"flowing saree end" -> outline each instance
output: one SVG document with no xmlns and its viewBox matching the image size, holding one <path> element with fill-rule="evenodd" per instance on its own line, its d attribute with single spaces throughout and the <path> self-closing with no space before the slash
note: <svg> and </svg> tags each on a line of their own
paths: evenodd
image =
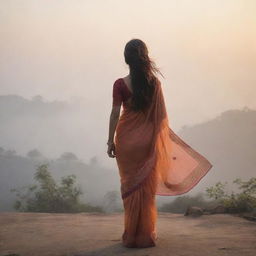
<svg viewBox="0 0 256 256">
<path fill-rule="evenodd" d="M 188 192 L 199 183 L 199 182 L 209 171 L 213 166 L 209 161 L 209 160 L 186 143 L 176 134 L 168 126 L 169 133 L 168 138 L 165 138 L 165 140 L 169 140 L 165 149 L 165 156 L 164 160 L 160 161 L 158 168 L 163 168 L 159 170 L 160 176 L 157 189 L 156 194 L 162 196 L 171 196 L 180 195 Z M 165 161 L 167 157 L 170 161 Z"/>
<path fill-rule="evenodd" d="M 205 157 L 186 143 L 176 134 L 168 127 L 169 133 L 168 137 L 161 136 L 160 139 L 164 139 L 167 147 L 158 148 L 154 151 L 153 156 L 147 160 L 147 164 L 144 165 L 144 173 L 148 174 L 139 182 L 130 186 L 128 190 L 122 192 L 122 198 L 123 200 L 145 184 L 151 173 L 155 173 L 156 185 L 155 194 L 161 196 L 174 196 L 184 194 L 188 192 L 196 186 L 200 181 L 209 171 L 213 166 L 206 157 Z M 143 171 L 141 167 L 138 171 Z M 158 156 L 162 153 L 161 157 Z M 164 149 L 164 153 L 161 151 Z M 163 157 L 165 152 L 165 157 Z"/>
<path fill-rule="evenodd" d="M 200 174 L 190 182 L 190 185 L 185 186 L 181 184 L 176 184 L 164 183 L 165 187 L 168 187 L 169 191 L 168 192 L 164 192 L 158 191 L 157 190 L 156 195 L 161 196 L 175 196 L 184 194 L 188 192 L 194 188 L 200 181 L 209 171 L 213 166 L 209 161 L 208 164 L 208 165 L 204 167 L 204 168 Z"/>
</svg>

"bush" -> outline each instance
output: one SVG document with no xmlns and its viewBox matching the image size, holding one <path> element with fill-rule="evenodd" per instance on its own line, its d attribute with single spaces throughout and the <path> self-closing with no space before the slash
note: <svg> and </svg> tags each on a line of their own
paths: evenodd
<svg viewBox="0 0 256 256">
<path fill-rule="evenodd" d="M 252 178 L 248 181 L 245 181 L 245 182 L 240 179 L 236 179 L 232 182 L 238 186 L 238 190 L 241 190 L 241 192 L 235 193 L 232 190 L 231 194 L 227 193 L 226 188 L 227 182 L 223 183 L 219 182 L 215 184 L 215 186 L 210 187 L 206 189 L 207 194 L 209 198 L 213 198 L 228 209 L 229 212 L 250 212 L 256 209 L 256 178 Z"/>
<path fill-rule="evenodd" d="M 35 174 L 33 178 L 37 181 L 38 185 L 31 185 L 23 187 L 20 189 L 11 189 L 12 192 L 16 192 L 16 195 L 19 199 L 15 203 L 14 208 L 19 211 L 26 212 L 54 212 L 58 213 L 77 212 L 81 212 L 102 211 L 101 207 L 96 207 L 86 204 L 80 202 L 80 196 L 84 193 L 82 193 L 81 189 L 75 186 L 76 177 L 75 175 L 71 175 L 61 178 L 61 182 L 59 186 L 52 177 L 50 172 L 48 170 L 48 164 L 43 164 L 38 166 Z"/>
<path fill-rule="evenodd" d="M 215 202 L 205 200 L 202 194 L 200 193 L 198 193 L 198 194 L 194 196 L 190 196 L 186 195 L 187 196 L 180 196 L 176 198 L 175 199 L 173 202 L 164 204 L 160 208 L 159 206 L 159 210 L 165 212 L 180 213 L 184 213 L 190 205 L 191 206 L 195 206 L 205 208 L 215 206 Z"/>
</svg>

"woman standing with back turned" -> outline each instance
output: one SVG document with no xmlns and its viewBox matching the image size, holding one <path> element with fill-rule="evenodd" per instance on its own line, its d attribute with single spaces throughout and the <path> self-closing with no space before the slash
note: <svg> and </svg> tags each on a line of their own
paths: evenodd
<svg viewBox="0 0 256 256">
<path fill-rule="evenodd" d="M 157 212 L 155 199 L 155 195 L 177 195 L 185 193 L 192 189 L 199 181 L 210 169 L 212 165 L 208 160 L 189 146 L 170 129 L 160 80 L 154 75 L 158 72 L 161 73 L 155 66 L 154 62 L 149 58 L 146 44 L 139 39 L 132 39 L 126 44 L 124 52 L 125 61 L 129 66 L 129 75 L 123 78 L 118 78 L 113 85 L 113 99 L 112 108 L 109 125 L 108 152 L 109 157 L 116 157 L 116 161 L 118 166 L 121 185 L 121 192 L 124 209 L 124 231 L 122 235 L 122 242 L 125 247 L 150 247 L 156 245 L 157 235 L 156 226 Z M 120 117 L 120 110 L 122 104 L 123 110 Z"/>
</svg>

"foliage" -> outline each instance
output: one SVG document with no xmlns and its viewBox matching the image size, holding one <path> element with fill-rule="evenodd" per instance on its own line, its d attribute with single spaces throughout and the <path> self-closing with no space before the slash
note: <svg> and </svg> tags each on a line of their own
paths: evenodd
<svg viewBox="0 0 256 256">
<path fill-rule="evenodd" d="M 27 157 L 31 158 L 35 158 L 42 157 L 42 155 L 40 151 L 36 149 L 32 149 L 34 150 L 30 150 L 27 154 Z"/>
<path fill-rule="evenodd" d="M 215 184 L 215 186 L 210 187 L 206 189 L 207 195 L 209 198 L 213 198 L 223 205 L 229 209 L 229 211 L 236 212 L 248 212 L 253 211 L 256 207 L 256 178 L 252 178 L 247 181 L 243 181 L 239 178 L 233 181 L 233 183 L 237 185 L 238 187 L 239 192 L 235 193 L 233 191 L 229 194 L 226 190 L 226 188 L 227 182 L 223 183 L 219 182 Z"/>
<path fill-rule="evenodd" d="M 167 212 L 180 213 L 184 213 L 189 206 L 195 206 L 204 208 L 209 207 L 215 206 L 215 202 L 205 200 L 202 194 L 200 193 L 196 194 L 198 195 L 192 196 L 188 196 L 190 195 L 176 197 L 175 200 L 170 203 L 163 204 L 159 209 L 160 211 Z"/>
<path fill-rule="evenodd" d="M 217 182 L 214 187 L 213 185 L 212 187 L 206 189 L 207 194 L 209 198 L 214 198 L 212 199 L 218 200 L 220 198 L 225 198 L 227 196 L 224 190 L 227 183 L 228 182 L 223 183 L 219 182 Z"/>
<path fill-rule="evenodd" d="M 76 176 L 74 175 L 70 175 L 61 178 L 61 182 L 59 185 L 56 183 L 48 169 L 48 164 L 42 164 L 37 167 L 34 177 L 38 184 L 34 185 L 25 186 L 20 189 L 11 189 L 12 192 L 16 192 L 16 195 L 18 198 L 15 203 L 14 208 L 19 211 L 28 212 L 63 212 L 73 212 L 96 211 L 102 211 L 100 207 L 96 207 L 85 204 L 80 202 L 80 197 L 83 193 L 80 188 L 75 186 Z"/>
</svg>

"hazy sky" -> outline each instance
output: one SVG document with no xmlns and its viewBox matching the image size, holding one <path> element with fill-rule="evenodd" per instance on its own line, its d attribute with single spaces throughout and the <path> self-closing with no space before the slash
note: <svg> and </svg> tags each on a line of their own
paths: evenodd
<svg viewBox="0 0 256 256">
<path fill-rule="evenodd" d="M 112 0 L 13 0 L 0 0 L 0 94 L 16 94 L 29 98 L 40 93 L 46 100 L 53 100 L 84 101 L 87 108 L 105 113 L 104 126 L 105 134 L 112 100 L 112 87 L 114 80 L 127 75 L 128 70 L 123 57 L 123 50 L 126 42 L 133 38 L 141 38 L 148 46 L 150 55 L 164 74 L 165 79 L 161 78 L 171 125 L 177 129 L 184 125 L 211 119 L 224 110 L 246 106 L 256 109 L 256 0 L 158 0 L 130 1 Z"/>
</svg>

